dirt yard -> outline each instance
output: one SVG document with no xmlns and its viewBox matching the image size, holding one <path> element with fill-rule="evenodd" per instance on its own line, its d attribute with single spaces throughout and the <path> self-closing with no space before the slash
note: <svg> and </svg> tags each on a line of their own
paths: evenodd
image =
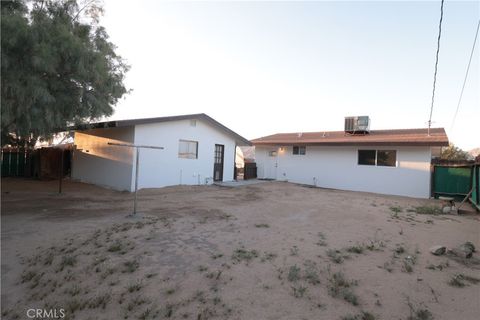
<svg viewBox="0 0 480 320">
<path fill-rule="evenodd" d="M 355 320 L 392 319 L 478 319 L 480 312 L 480 263 L 478 249 L 469 260 L 450 254 L 435 256 L 428 251 L 434 244 L 455 248 L 469 240 L 479 249 L 480 215 L 455 216 L 436 214 L 434 207 L 441 205 L 436 201 L 311 188 L 280 182 L 268 182 L 235 188 L 208 186 L 149 189 L 140 191 L 140 216 L 136 218 L 125 217 L 131 212 L 133 195 L 66 181 L 63 195 L 56 194 L 56 182 L 47 182 L 4 179 L 2 183 L 2 292 L 2 319 L 27 319 L 27 309 L 64 310 L 67 319 L 332 319 Z"/>
</svg>

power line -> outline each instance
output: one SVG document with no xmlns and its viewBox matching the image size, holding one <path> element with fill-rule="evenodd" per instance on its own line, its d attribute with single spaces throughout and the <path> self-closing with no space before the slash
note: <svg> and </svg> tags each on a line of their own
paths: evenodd
<svg viewBox="0 0 480 320">
<path fill-rule="evenodd" d="M 458 113 L 462 98 L 464 90 L 468 76 L 469 70 L 474 52 L 475 47 L 480 26 L 480 21 L 479 19 L 477 26 L 476 32 L 472 48 L 468 64 L 464 80 L 459 99 L 455 113 L 452 122 L 450 130 L 451 129 L 452 130 Z"/>
<path fill-rule="evenodd" d="M 432 96 L 430 114 L 428 124 L 428 135 L 430 135 L 431 122 L 433 110 L 436 84 L 437 71 L 438 67 L 438 61 L 440 45 L 441 33 L 441 29 L 443 18 L 443 10 L 444 0 L 442 0 L 441 3 L 441 12 L 439 24 L 439 32 L 437 41 L 437 45 L 436 58 L 434 75 L 433 86 Z"/>
</svg>

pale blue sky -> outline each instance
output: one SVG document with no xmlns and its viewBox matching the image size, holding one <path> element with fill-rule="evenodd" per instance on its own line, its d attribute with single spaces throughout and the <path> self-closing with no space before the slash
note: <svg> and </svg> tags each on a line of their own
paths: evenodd
<svg viewBox="0 0 480 320">
<path fill-rule="evenodd" d="M 105 0 L 106 15 L 102 21 L 121 55 L 131 64 L 132 68 L 127 77 L 127 85 L 134 91 L 118 104 L 113 119 L 148 117 L 204 112 L 241 134 L 249 139 L 280 132 L 343 130 L 343 116 L 370 115 L 372 129 L 425 127 L 429 116 L 440 5 L 440 1 L 412 2 L 177 2 Z M 445 1 L 436 97 L 433 115 L 434 127 L 445 127 L 451 141 L 467 150 L 480 146 L 480 115 L 479 42 L 476 48 L 462 102 L 454 129 L 450 129 L 461 88 L 480 13 L 480 2 Z"/>
</svg>

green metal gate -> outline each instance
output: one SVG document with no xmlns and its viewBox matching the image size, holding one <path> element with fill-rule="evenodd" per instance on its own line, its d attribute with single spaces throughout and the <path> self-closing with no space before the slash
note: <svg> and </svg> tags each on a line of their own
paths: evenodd
<svg viewBox="0 0 480 320">
<path fill-rule="evenodd" d="M 472 166 L 445 166 L 435 165 L 433 175 L 433 185 L 434 197 L 438 199 L 438 196 L 451 196 L 462 200 L 470 191 L 472 187 Z"/>
<path fill-rule="evenodd" d="M 30 153 L 22 149 L 18 150 L 1 150 L 1 177 L 21 177 L 28 176 L 29 172 L 27 172 L 30 165 Z"/>
<path fill-rule="evenodd" d="M 476 164 L 473 168 L 472 177 L 472 182 L 473 188 L 471 198 L 470 198 L 472 203 L 476 206 L 479 211 L 480 209 L 480 188 L 479 184 L 480 178 L 479 174 L 480 172 L 480 164 Z"/>
</svg>

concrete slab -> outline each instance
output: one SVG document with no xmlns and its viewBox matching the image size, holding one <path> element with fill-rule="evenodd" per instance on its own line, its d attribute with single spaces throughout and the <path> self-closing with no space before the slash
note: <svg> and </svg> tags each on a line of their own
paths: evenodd
<svg viewBox="0 0 480 320">
<path fill-rule="evenodd" d="M 254 179 L 251 179 L 247 180 L 242 180 L 223 182 L 215 182 L 214 185 L 226 187 L 238 187 L 256 184 L 267 182 L 268 181 L 262 180 Z"/>
</svg>

